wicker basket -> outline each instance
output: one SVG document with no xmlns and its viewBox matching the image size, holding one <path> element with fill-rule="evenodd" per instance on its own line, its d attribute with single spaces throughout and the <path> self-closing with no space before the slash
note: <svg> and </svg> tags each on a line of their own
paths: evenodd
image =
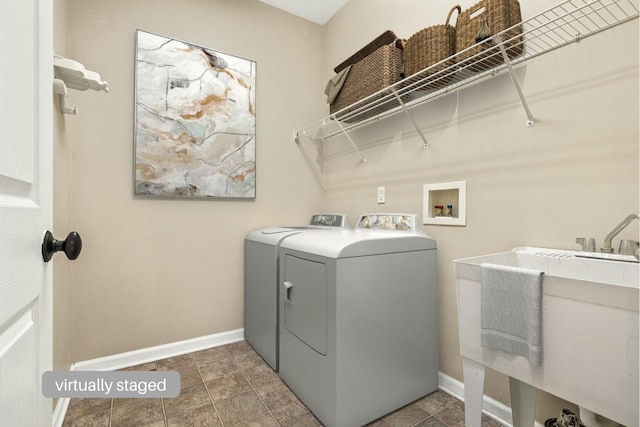
<svg viewBox="0 0 640 427">
<path fill-rule="evenodd" d="M 492 36 L 514 26 L 502 36 L 508 56 L 512 58 L 523 53 L 522 26 L 517 24 L 521 22 L 520 6 L 518 0 L 482 0 L 464 11 L 458 16 L 456 24 L 456 61 L 465 67 L 464 62 L 471 56 L 480 55 L 467 67 L 477 72 L 486 69 L 504 62 L 500 52 L 491 38 Z M 477 44 L 473 49 L 465 50 Z M 485 56 L 480 54 L 485 51 Z"/>
<path fill-rule="evenodd" d="M 456 31 L 455 27 L 449 24 L 452 14 L 456 9 L 460 15 L 461 9 L 460 5 L 456 5 L 450 11 L 447 16 L 446 23 L 442 25 L 437 25 L 425 28 L 415 33 L 407 40 L 404 53 L 404 74 L 408 77 L 428 68 L 429 70 L 419 74 L 412 80 L 425 78 L 441 71 L 454 64 L 453 56 L 456 50 L 455 46 L 456 40 Z M 440 76 L 434 76 L 435 81 L 433 85 L 445 84 L 453 78 L 454 73 L 450 73 Z M 448 58 L 452 59 L 445 61 Z"/>
<path fill-rule="evenodd" d="M 343 86 L 336 98 L 330 105 L 330 112 L 333 113 L 350 106 L 344 113 L 349 113 L 361 107 L 357 102 L 398 82 L 401 77 L 404 42 L 396 37 L 392 31 L 387 31 L 334 69 L 337 73 L 351 64 L 350 70 Z M 398 105 L 394 98 L 392 101 L 350 117 L 347 121 L 357 121 L 377 114 Z M 380 98 L 386 95 L 381 93 Z M 373 100 L 368 98 L 367 102 Z"/>
</svg>

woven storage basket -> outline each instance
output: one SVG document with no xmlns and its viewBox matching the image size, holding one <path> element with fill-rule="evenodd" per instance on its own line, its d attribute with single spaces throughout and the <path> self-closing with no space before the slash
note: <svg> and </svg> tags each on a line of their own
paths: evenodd
<svg viewBox="0 0 640 427">
<path fill-rule="evenodd" d="M 507 53 L 510 58 L 520 55 L 523 51 L 522 29 L 521 25 L 517 25 L 521 20 L 520 6 L 518 0 L 482 0 L 464 11 L 458 16 L 456 24 L 456 62 L 463 62 L 461 66 L 465 67 L 464 63 L 471 56 L 479 55 L 467 68 L 477 71 L 487 69 L 504 62 L 501 54 L 492 40 L 492 36 L 514 26 L 516 26 L 502 35 Z M 472 49 L 464 50 L 478 44 Z M 480 55 L 483 51 L 486 55 Z"/>
<path fill-rule="evenodd" d="M 351 67 L 344 84 L 338 95 L 330 105 L 330 112 L 333 113 L 350 106 L 344 113 L 350 112 L 360 107 L 357 102 L 398 82 L 401 78 L 404 42 L 397 38 L 393 32 L 387 31 L 333 70 L 337 73 L 351 64 Z M 377 114 L 398 105 L 396 100 L 385 103 L 373 109 L 355 115 L 345 121 L 358 121 Z M 378 99 L 386 95 L 381 94 Z"/>
<path fill-rule="evenodd" d="M 404 52 L 404 74 L 408 77 L 413 75 L 425 69 L 425 71 L 415 76 L 412 80 L 421 79 L 441 72 L 448 67 L 454 64 L 453 56 L 455 55 L 456 31 L 455 27 L 449 24 L 452 14 L 456 9 L 460 15 L 461 9 L 460 5 L 456 5 L 449 12 L 444 25 L 437 25 L 425 28 L 415 33 L 407 40 Z M 455 76 L 453 72 L 434 77 L 435 81 L 428 86 L 436 86 L 441 84 L 445 84 Z M 445 61 L 448 58 L 452 59 Z"/>
</svg>

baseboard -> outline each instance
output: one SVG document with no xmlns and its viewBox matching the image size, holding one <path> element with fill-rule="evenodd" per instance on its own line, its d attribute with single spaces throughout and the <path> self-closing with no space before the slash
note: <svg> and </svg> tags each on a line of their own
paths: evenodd
<svg viewBox="0 0 640 427">
<path fill-rule="evenodd" d="M 137 350 L 74 363 L 70 368 L 69 371 L 112 371 L 166 358 L 237 342 L 244 340 L 244 328 L 177 342 Z M 70 401 L 70 398 L 59 398 L 52 416 L 52 427 L 61 427 Z"/>
<path fill-rule="evenodd" d="M 512 427 L 512 412 L 510 407 L 488 396 L 484 395 L 483 398 L 483 413 L 498 422 L 503 426 L 508 427 Z M 440 371 L 438 375 L 439 389 L 464 402 L 464 383 Z M 545 427 L 537 421 L 535 423 L 535 427 Z"/>
<path fill-rule="evenodd" d="M 66 397 L 67 398 L 58 398 L 57 403 L 54 409 L 52 416 L 52 427 L 62 427 L 66 413 L 70 402 L 70 398 Z"/>
<path fill-rule="evenodd" d="M 244 328 L 225 332 L 156 346 L 79 362 L 73 365 L 74 370 L 83 371 L 112 371 L 166 358 L 193 352 L 240 341 L 244 339 Z"/>
<path fill-rule="evenodd" d="M 495 420 L 504 426 L 511 427 L 512 421 L 511 408 L 508 406 L 488 396 L 484 395 L 483 398 L 483 413 L 489 417 Z M 464 402 L 464 383 L 440 371 L 438 376 L 439 388 L 443 391 Z"/>
</svg>

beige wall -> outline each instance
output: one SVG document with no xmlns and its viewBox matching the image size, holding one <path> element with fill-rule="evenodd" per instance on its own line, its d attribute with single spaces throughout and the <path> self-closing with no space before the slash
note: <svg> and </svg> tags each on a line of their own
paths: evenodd
<svg viewBox="0 0 640 427">
<path fill-rule="evenodd" d="M 636 21 L 534 60 L 517 72 L 537 122 L 533 128 L 525 127 L 525 117 L 508 77 L 503 75 L 413 110 L 432 147 L 425 151 L 406 117 L 398 116 L 356 131 L 353 135 L 368 161 L 361 165 L 344 140 L 335 141 L 335 154 L 325 165 L 326 191 L 323 195 L 291 137 L 292 131 L 318 120 L 328 112 L 321 92 L 332 68 L 387 28 L 406 38 L 424 26 L 442 23 L 451 5 L 420 0 L 398 0 L 391 5 L 383 0 L 352 0 L 323 28 L 250 0 L 115 1 L 70 0 L 66 25 L 56 21 L 56 50 L 59 40 L 69 57 L 80 61 L 109 81 L 110 93 L 71 91 L 70 104 L 79 106 L 79 115 L 56 118 L 56 234 L 63 235 L 71 228 L 81 232 L 85 243 L 84 254 L 74 263 L 56 262 L 56 366 L 135 349 L 186 339 L 242 327 L 242 243 L 246 231 L 268 225 L 304 222 L 311 212 L 322 209 L 348 212 L 353 222 L 363 212 L 390 211 L 422 213 L 422 184 L 467 180 L 467 227 L 424 226 L 439 243 L 441 371 L 462 380 L 458 343 L 453 259 L 506 250 L 522 244 L 572 249 L 577 236 L 594 236 L 601 245 L 603 236 L 627 214 L 638 210 L 638 27 Z M 133 67 L 135 30 L 139 28 L 258 61 L 258 195 L 255 201 L 179 201 L 140 199 L 132 197 Z M 507 381 L 501 376 L 489 373 L 487 392 L 499 401 L 508 402 Z M 524 18 L 557 2 L 549 0 L 522 3 Z M 561 403 L 541 395 L 546 415 L 553 416 Z M 376 186 L 387 187 L 387 204 L 375 204 Z M 636 223 L 619 237 L 638 237 Z"/>
<path fill-rule="evenodd" d="M 70 347 L 56 353 L 59 365 L 236 329 L 243 327 L 243 238 L 249 230 L 275 224 L 303 224 L 322 204 L 322 196 L 308 172 L 308 167 L 292 140 L 293 129 L 322 115 L 322 104 L 308 101 L 319 98 L 316 92 L 322 78 L 322 27 L 252 0 L 109 1 L 95 0 L 69 0 L 67 23 L 56 22 L 56 34 L 66 34 L 66 54 L 102 76 L 109 84 L 109 93 L 70 91 L 69 104 L 78 106 L 78 116 L 58 116 L 59 152 L 56 158 L 56 222 L 59 236 L 74 228 L 81 233 L 84 244 L 82 256 L 72 264 L 58 258 L 56 266 L 69 270 L 68 274 L 56 276 L 56 341 Z M 257 197 L 255 201 L 192 200 L 162 200 L 132 197 L 134 93 L 134 49 L 136 29 L 183 40 L 257 61 Z"/>
<path fill-rule="evenodd" d="M 531 129 L 525 126 L 526 117 L 509 77 L 505 74 L 412 110 L 431 146 L 426 151 L 406 115 L 400 115 L 356 130 L 351 134 L 367 160 L 363 164 L 343 137 L 335 138 L 327 147 L 331 154 L 324 162 L 327 204 L 329 208 L 343 210 L 353 217 L 366 212 L 405 212 L 422 213 L 422 184 L 467 180 L 467 227 L 425 225 L 426 232 L 438 241 L 440 308 L 440 369 L 461 381 L 462 373 L 457 330 L 457 313 L 453 259 L 508 250 L 521 245 L 574 249 L 576 236 L 595 237 L 600 246 L 605 235 L 629 213 L 638 212 L 639 203 L 638 166 L 638 24 L 637 20 L 533 60 L 517 71 L 536 123 Z M 390 29 L 406 39 L 421 28 L 443 22 L 451 3 L 399 0 L 391 5 L 383 0 L 352 0 L 326 25 L 326 75 L 331 76 L 331 68 L 386 29 Z M 505 377 L 490 373 L 485 390 L 489 395 L 505 403 L 509 401 Z M 539 418 L 555 416 L 562 403 L 541 395 Z M 548 0 L 537 2 L 522 2 L 524 18 L 558 3 Z M 614 240 L 614 247 L 622 237 L 638 239 L 637 221 Z M 387 204 L 376 205 L 377 186 L 386 186 Z M 476 0 L 459 2 L 466 9 Z"/>
</svg>

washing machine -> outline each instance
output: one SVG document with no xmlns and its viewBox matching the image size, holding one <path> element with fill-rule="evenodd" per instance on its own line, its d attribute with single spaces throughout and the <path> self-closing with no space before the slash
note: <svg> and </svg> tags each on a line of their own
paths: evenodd
<svg viewBox="0 0 640 427">
<path fill-rule="evenodd" d="M 438 389 L 438 335 L 437 246 L 435 241 L 424 233 L 416 215 L 394 214 L 362 215 L 355 229 L 329 233 L 322 231 L 311 234 L 295 234 L 283 241 L 280 246 L 280 312 L 279 339 L 280 377 L 326 427 L 355 427 L 364 425 Z"/>
<path fill-rule="evenodd" d="M 244 249 L 244 330 L 245 338 L 250 344 L 274 370 L 278 370 L 278 247 L 287 237 L 310 231 L 351 229 L 347 216 L 343 214 L 316 214 L 311 217 L 308 225 L 296 227 L 270 227 L 250 232 L 245 238 Z"/>
</svg>

